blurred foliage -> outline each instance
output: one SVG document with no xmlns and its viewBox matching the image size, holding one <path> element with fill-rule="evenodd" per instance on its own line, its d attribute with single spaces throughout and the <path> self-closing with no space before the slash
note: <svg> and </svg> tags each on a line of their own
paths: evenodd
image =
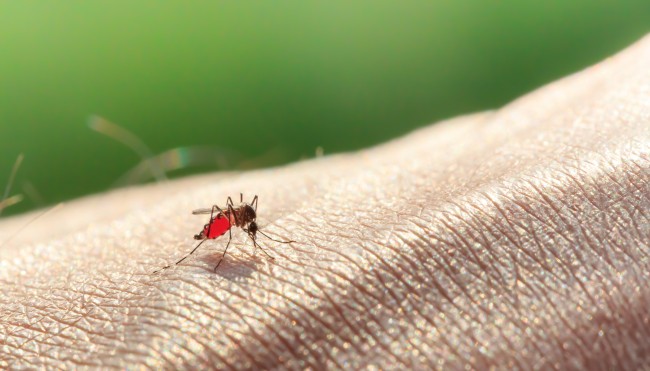
<svg viewBox="0 0 650 371">
<path fill-rule="evenodd" d="M 116 141 L 88 129 L 86 122 L 91 113 L 101 115 L 133 132 L 157 154 L 177 147 L 223 148 L 226 153 L 236 153 L 230 162 L 193 168 L 188 171 L 271 166 L 313 156 L 318 145 L 327 153 L 358 149 L 390 139 L 437 120 L 464 113 L 498 107 L 531 89 L 608 57 L 650 31 L 650 1 L 519 1 L 412 1 L 244 2 L 71 1 L 44 1 L 0 2 L 0 187 L 4 187 L 14 161 L 20 152 L 26 154 L 11 194 L 24 193 L 26 200 L 8 209 L 5 215 L 108 188 L 142 160 L 131 150 Z"/>
</svg>

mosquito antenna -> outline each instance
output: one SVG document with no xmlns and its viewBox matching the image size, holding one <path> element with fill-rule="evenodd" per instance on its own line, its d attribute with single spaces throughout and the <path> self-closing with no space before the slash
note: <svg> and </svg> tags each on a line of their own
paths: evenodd
<svg viewBox="0 0 650 371">
<path fill-rule="evenodd" d="M 177 265 L 183 261 L 188 257 L 194 253 L 207 239 L 205 239 L 203 240 L 197 244 L 197 246 L 188 254 L 175 263 L 174 265 Z M 153 272 L 152 274 L 155 274 L 163 270 L 170 268 L 172 266 L 171 264 Z"/>
<path fill-rule="evenodd" d="M 0 204 L 4 204 L 5 200 L 7 200 L 17 172 L 23 160 L 24 156 L 21 152 L 17 158 L 13 165 L 11 173 Z M 3 207 L 0 207 L 0 215 L 4 208 L 14 203 L 19 202 L 21 198 L 13 201 L 15 202 L 8 201 L 8 205 L 3 205 Z"/>
</svg>

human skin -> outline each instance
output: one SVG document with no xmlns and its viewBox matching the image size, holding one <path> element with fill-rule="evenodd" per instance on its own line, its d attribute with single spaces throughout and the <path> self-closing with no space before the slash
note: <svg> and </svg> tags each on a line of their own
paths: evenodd
<svg viewBox="0 0 650 371">
<path fill-rule="evenodd" d="M 38 219 L 0 248 L 0 366 L 69 368 L 82 366 L 116 368 L 138 365 L 154 368 L 361 368 L 373 365 L 384 369 L 431 368 L 612 369 L 637 369 L 650 363 L 650 218 L 650 36 L 611 59 L 529 94 L 498 110 L 445 121 L 369 150 L 311 160 L 279 168 L 232 174 L 204 176 L 117 191 L 73 201 Z M 225 203 L 226 197 L 243 192 L 246 201 L 259 194 L 258 223 L 273 238 L 299 241 L 288 246 L 257 236 L 274 261 L 254 249 L 241 230 L 233 229 L 233 242 L 222 265 L 213 273 L 228 236 L 204 244 L 189 260 L 158 274 L 151 273 L 190 252 L 207 217 L 190 215 L 191 209 Z M 4 239 L 34 215 L 4 220 L 0 227 Z"/>
</svg>

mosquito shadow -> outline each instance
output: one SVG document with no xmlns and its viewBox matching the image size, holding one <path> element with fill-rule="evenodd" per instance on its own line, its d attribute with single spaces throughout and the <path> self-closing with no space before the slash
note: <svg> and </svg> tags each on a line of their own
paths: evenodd
<svg viewBox="0 0 650 371">
<path fill-rule="evenodd" d="M 230 254 L 226 255 L 216 271 L 214 269 L 221 259 L 221 254 L 208 254 L 199 258 L 209 266 L 204 269 L 210 273 L 218 275 L 232 281 L 237 281 L 250 278 L 254 272 L 259 270 L 259 268 L 265 263 L 265 259 L 262 257 L 246 254 L 242 254 L 241 256 L 234 256 Z"/>
</svg>

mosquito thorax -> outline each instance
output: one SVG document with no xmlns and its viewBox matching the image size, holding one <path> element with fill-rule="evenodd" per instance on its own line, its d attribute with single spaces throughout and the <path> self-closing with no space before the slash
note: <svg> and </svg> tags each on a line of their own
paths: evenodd
<svg viewBox="0 0 650 371">
<path fill-rule="evenodd" d="M 256 213 L 253 207 L 249 204 L 245 204 L 241 207 L 241 211 L 240 213 L 242 221 L 241 221 L 243 225 L 247 224 L 252 223 L 256 220 Z"/>
</svg>

